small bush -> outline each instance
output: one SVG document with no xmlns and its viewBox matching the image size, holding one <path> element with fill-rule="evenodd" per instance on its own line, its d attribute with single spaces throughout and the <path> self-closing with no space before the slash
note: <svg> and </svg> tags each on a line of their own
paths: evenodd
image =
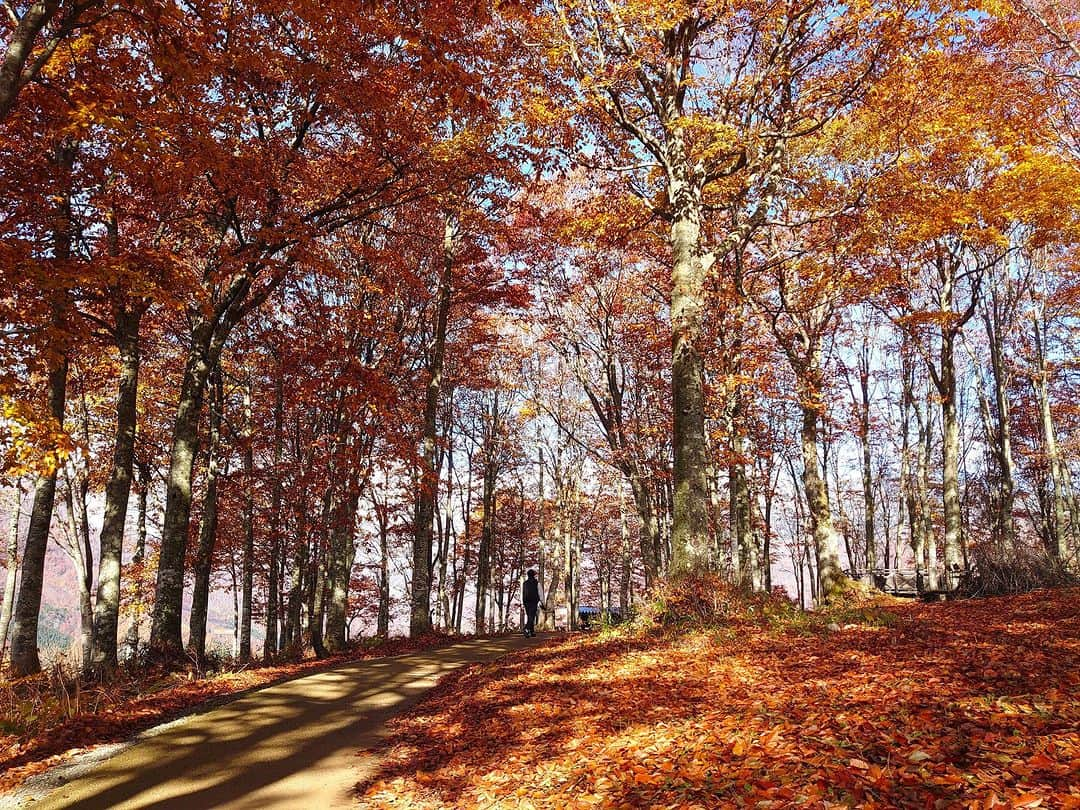
<svg viewBox="0 0 1080 810">
<path fill-rule="evenodd" d="M 644 627 L 665 628 L 687 626 L 711 627 L 729 624 L 736 613 L 745 606 L 748 594 L 722 579 L 719 575 L 711 572 L 702 572 L 671 576 L 662 580 L 654 586 L 641 609 L 638 620 Z"/>
<path fill-rule="evenodd" d="M 38 674 L 16 679 L 0 678 L 0 733 L 22 738 L 32 736 L 59 723 L 72 718 L 84 711 L 95 711 L 102 701 L 102 689 L 81 683 L 76 667 L 63 656 L 56 655 L 51 660 L 51 664 Z"/>
<path fill-rule="evenodd" d="M 799 633 L 819 633 L 834 625 L 858 625 L 876 627 L 892 627 L 899 618 L 889 609 L 900 601 L 882 594 L 873 588 L 854 581 L 846 581 L 824 606 L 814 611 L 805 611 L 791 600 L 783 588 L 778 588 L 767 594 L 752 591 L 729 582 L 715 572 L 676 575 L 662 581 L 652 589 L 630 631 L 634 633 L 648 633 L 672 629 L 729 629 L 749 624 Z"/>
<path fill-rule="evenodd" d="M 1040 589 L 1070 587 L 1080 584 L 1080 577 L 1070 569 L 1068 562 L 1052 557 L 1044 548 L 1018 544 L 1011 548 L 996 548 L 992 543 L 987 542 L 975 545 L 971 555 L 974 573 L 960 584 L 964 596 L 994 596 L 1023 593 Z"/>
<path fill-rule="evenodd" d="M 904 601 L 885 594 L 868 584 L 845 577 L 837 590 L 815 614 L 826 626 L 830 624 L 842 625 L 855 624 L 879 627 L 891 627 L 897 622 L 897 616 L 889 609 Z"/>
<path fill-rule="evenodd" d="M 800 622 L 806 614 L 791 600 L 783 588 L 774 589 L 772 593 L 754 592 L 741 585 L 731 583 L 715 572 L 695 572 L 668 577 L 653 587 L 633 623 L 634 629 L 646 631 L 673 628 L 696 628 L 707 629 L 728 628 L 735 625 L 749 623 L 760 625 L 786 626 Z"/>
</svg>

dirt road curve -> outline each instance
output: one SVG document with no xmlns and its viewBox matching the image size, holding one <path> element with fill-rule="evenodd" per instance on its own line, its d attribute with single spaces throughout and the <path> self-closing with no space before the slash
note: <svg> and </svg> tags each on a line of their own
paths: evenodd
<svg viewBox="0 0 1080 810">
<path fill-rule="evenodd" d="M 224 706 L 171 725 L 128 748 L 40 800 L 24 805 L 39 810 L 69 808 L 112 810 L 150 808 L 157 810 L 199 810 L 203 808 L 255 808 L 263 810 L 310 808 L 317 810 L 357 806 L 349 791 L 375 764 L 375 757 L 357 752 L 379 744 L 386 720 L 414 702 L 444 674 L 468 662 L 488 660 L 537 642 L 518 637 L 493 640 L 468 641 L 443 649 L 353 663 L 260 690 Z"/>
</svg>

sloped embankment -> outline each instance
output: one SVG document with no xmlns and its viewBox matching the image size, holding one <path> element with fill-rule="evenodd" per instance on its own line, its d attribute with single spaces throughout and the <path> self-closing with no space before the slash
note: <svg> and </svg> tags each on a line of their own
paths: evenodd
<svg viewBox="0 0 1080 810">
<path fill-rule="evenodd" d="M 394 746 L 378 781 L 360 786 L 368 806 L 387 807 L 897 807 L 1080 807 L 1080 591 L 1075 589 L 982 600 L 897 607 L 893 626 L 844 625 L 840 630 L 807 632 L 755 622 L 630 639 L 578 638 L 454 673 L 416 710 L 395 722 Z"/>
</svg>

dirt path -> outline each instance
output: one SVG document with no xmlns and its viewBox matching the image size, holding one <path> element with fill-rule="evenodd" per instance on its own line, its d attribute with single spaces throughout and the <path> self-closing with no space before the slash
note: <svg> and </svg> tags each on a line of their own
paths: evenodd
<svg viewBox="0 0 1080 810">
<path fill-rule="evenodd" d="M 357 806 L 351 788 L 376 765 L 376 757 L 362 751 L 377 746 L 384 733 L 384 722 L 414 702 L 446 673 L 466 663 L 488 660 L 537 642 L 519 637 L 467 641 L 447 648 L 349 664 L 260 690 L 219 708 L 164 726 L 29 806 L 42 810 L 60 808 L 195 810 L 202 808 L 325 809 Z"/>
</svg>

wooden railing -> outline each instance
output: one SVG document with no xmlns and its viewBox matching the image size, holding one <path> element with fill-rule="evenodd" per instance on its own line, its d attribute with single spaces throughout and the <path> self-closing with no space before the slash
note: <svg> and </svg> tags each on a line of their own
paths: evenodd
<svg viewBox="0 0 1080 810">
<path fill-rule="evenodd" d="M 881 568 L 851 571 L 850 577 L 878 588 L 884 592 L 899 596 L 926 596 L 931 594 L 946 595 L 954 591 L 960 583 L 960 573 L 955 573 L 950 582 L 944 567 L 939 565 L 935 572 L 936 588 L 930 588 L 926 571 L 912 568 Z"/>
<path fill-rule="evenodd" d="M 916 569 L 886 568 L 878 568 L 874 569 L 852 572 L 852 577 L 873 586 L 886 593 L 899 596 L 917 596 L 922 592 L 923 588 L 922 578 Z"/>
</svg>

